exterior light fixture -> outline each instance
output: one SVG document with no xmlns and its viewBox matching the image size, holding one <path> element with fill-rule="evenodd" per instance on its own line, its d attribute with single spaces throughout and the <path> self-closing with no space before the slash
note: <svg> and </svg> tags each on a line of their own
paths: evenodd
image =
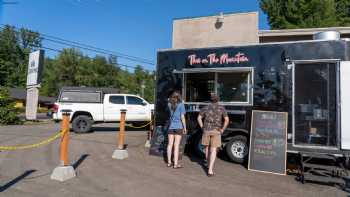
<svg viewBox="0 0 350 197">
<path fill-rule="evenodd" d="M 217 23 L 223 23 L 224 21 L 224 17 L 223 12 L 220 12 L 220 13 L 217 19 Z"/>
<path fill-rule="evenodd" d="M 224 21 L 224 17 L 223 12 L 220 12 L 219 16 L 217 18 L 215 25 L 216 29 L 218 29 L 222 27 Z"/>
</svg>

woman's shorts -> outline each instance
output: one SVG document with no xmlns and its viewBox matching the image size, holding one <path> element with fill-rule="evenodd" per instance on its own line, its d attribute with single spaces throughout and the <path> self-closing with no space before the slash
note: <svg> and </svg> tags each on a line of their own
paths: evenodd
<svg viewBox="0 0 350 197">
<path fill-rule="evenodd" d="M 168 134 L 178 135 L 182 135 L 183 134 L 183 130 L 181 129 L 170 129 L 169 131 L 168 129 Z"/>
</svg>

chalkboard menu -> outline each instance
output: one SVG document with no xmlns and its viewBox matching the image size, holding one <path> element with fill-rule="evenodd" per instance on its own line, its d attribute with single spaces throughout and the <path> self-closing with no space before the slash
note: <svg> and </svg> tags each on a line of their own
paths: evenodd
<svg viewBox="0 0 350 197">
<path fill-rule="evenodd" d="M 157 126 L 155 129 L 154 133 L 151 139 L 151 143 L 150 152 L 151 155 L 163 156 L 164 155 L 166 151 L 167 141 L 167 133 L 163 127 L 161 126 Z"/>
<path fill-rule="evenodd" d="M 167 132 L 163 126 L 157 126 L 152 137 L 151 142 L 150 152 L 148 152 L 152 155 L 161 156 L 166 156 L 166 152 L 168 141 L 168 139 Z M 182 135 L 182 137 L 179 149 L 179 159 L 182 159 L 182 155 L 184 154 L 184 150 L 187 142 L 188 136 L 186 135 Z"/>
<path fill-rule="evenodd" d="M 263 111 L 253 111 L 252 114 L 251 128 L 250 147 L 249 159 L 248 168 L 250 170 L 266 172 L 285 175 L 286 173 L 286 165 L 287 129 L 287 123 L 288 113 L 283 112 Z"/>
</svg>

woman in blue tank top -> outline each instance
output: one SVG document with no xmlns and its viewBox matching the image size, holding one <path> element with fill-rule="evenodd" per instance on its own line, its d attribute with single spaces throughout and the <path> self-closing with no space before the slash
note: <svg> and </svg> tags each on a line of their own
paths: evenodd
<svg viewBox="0 0 350 197">
<path fill-rule="evenodd" d="M 172 160 L 171 162 L 172 154 L 173 151 L 174 155 L 173 168 L 177 169 L 178 168 L 182 168 L 182 166 L 178 164 L 179 153 L 179 149 L 182 136 L 182 134 L 186 134 L 187 132 L 186 128 L 185 115 L 185 107 L 181 99 L 181 97 L 180 93 L 175 91 L 175 92 L 171 94 L 168 105 L 170 112 L 169 122 L 168 135 L 167 157 L 168 165 L 167 163 L 168 168 L 172 166 Z"/>
</svg>

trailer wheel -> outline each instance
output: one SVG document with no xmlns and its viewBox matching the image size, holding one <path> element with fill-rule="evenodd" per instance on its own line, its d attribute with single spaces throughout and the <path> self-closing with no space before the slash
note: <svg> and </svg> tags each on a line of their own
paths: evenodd
<svg viewBox="0 0 350 197">
<path fill-rule="evenodd" d="M 231 161 L 241 164 L 245 161 L 248 154 L 248 148 L 247 141 L 247 137 L 246 137 L 242 135 L 239 135 L 235 136 L 226 144 L 225 149 L 227 154 Z"/>
<path fill-rule="evenodd" d="M 92 118 L 86 115 L 78 115 L 73 119 L 72 124 L 73 131 L 77 133 L 86 133 L 90 131 L 92 126 Z"/>
</svg>

